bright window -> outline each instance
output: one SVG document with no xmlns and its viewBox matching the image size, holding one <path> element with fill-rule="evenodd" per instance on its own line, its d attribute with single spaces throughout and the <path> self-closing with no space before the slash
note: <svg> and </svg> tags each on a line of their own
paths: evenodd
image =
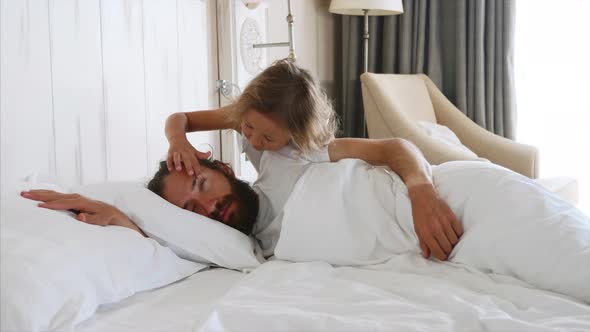
<svg viewBox="0 0 590 332">
<path fill-rule="evenodd" d="M 518 141 L 536 146 L 540 151 L 540 177 L 565 176 L 576 177 L 580 187 L 579 205 L 585 212 L 590 214 L 590 0 L 517 0 L 516 7 L 515 66 L 516 91 L 518 116 L 517 129 Z"/>
</svg>

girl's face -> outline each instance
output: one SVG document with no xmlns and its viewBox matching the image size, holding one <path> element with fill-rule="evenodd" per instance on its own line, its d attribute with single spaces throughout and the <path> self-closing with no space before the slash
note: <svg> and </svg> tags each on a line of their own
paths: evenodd
<svg viewBox="0 0 590 332">
<path fill-rule="evenodd" d="M 265 150 L 274 151 L 278 150 L 288 144 L 291 138 L 291 136 L 286 126 L 277 113 L 263 113 L 259 112 L 254 109 L 249 109 L 244 112 L 241 123 L 241 132 L 250 142 L 255 149 L 260 151 Z"/>
</svg>

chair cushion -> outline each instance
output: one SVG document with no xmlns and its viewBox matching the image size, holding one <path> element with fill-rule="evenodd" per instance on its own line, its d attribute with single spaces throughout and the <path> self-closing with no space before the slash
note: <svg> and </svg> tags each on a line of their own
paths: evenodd
<svg viewBox="0 0 590 332">
<path fill-rule="evenodd" d="M 476 159 L 479 157 L 461 142 L 454 132 L 447 127 L 434 123 L 426 121 L 418 121 L 418 126 L 423 129 L 426 134 L 432 138 L 444 144 L 450 148 L 458 150 L 464 153 L 472 159 Z"/>
</svg>

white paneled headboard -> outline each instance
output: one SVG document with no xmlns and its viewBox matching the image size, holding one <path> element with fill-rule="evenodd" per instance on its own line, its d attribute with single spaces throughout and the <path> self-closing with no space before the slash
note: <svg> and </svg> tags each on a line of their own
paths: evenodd
<svg viewBox="0 0 590 332">
<path fill-rule="evenodd" d="M 0 167 L 2 188 L 32 173 L 43 173 L 57 176 L 68 184 L 78 184 L 143 178 L 154 173 L 158 162 L 168 150 L 164 132 L 164 120 L 172 112 L 217 108 L 218 100 L 214 83 L 217 78 L 216 30 L 214 0 L 83 0 L 1 0 L 1 59 L 0 68 L 1 154 Z M 195 146 L 206 141 L 219 151 L 218 133 L 193 134 L 191 140 Z"/>
</svg>

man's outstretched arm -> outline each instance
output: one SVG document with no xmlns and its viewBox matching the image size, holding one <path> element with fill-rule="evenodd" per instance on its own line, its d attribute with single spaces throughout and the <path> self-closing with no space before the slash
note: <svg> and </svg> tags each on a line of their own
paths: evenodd
<svg viewBox="0 0 590 332">
<path fill-rule="evenodd" d="M 76 219 L 86 223 L 103 226 L 119 226 L 132 229 L 147 237 L 145 233 L 131 220 L 122 212 L 115 207 L 105 203 L 87 198 L 78 194 L 69 194 L 61 193 L 49 190 L 32 190 L 20 192 L 22 197 L 42 202 L 37 206 L 54 210 L 68 210 L 73 211 L 77 214 Z"/>
<path fill-rule="evenodd" d="M 412 213 L 414 221 L 414 226 L 424 257 L 428 258 L 431 254 L 441 260 L 446 260 L 463 232 L 462 227 L 449 207 L 437 194 L 432 183 L 430 166 L 417 147 L 410 142 L 401 138 L 385 139 L 374 139 L 343 138 L 334 140 L 328 147 L 330 158 L 333 162 L 347 158 L 361 159 L 375 166 L 387 166 L 402 178 L 407 187 L 412 205 Z"/>
</svg>

